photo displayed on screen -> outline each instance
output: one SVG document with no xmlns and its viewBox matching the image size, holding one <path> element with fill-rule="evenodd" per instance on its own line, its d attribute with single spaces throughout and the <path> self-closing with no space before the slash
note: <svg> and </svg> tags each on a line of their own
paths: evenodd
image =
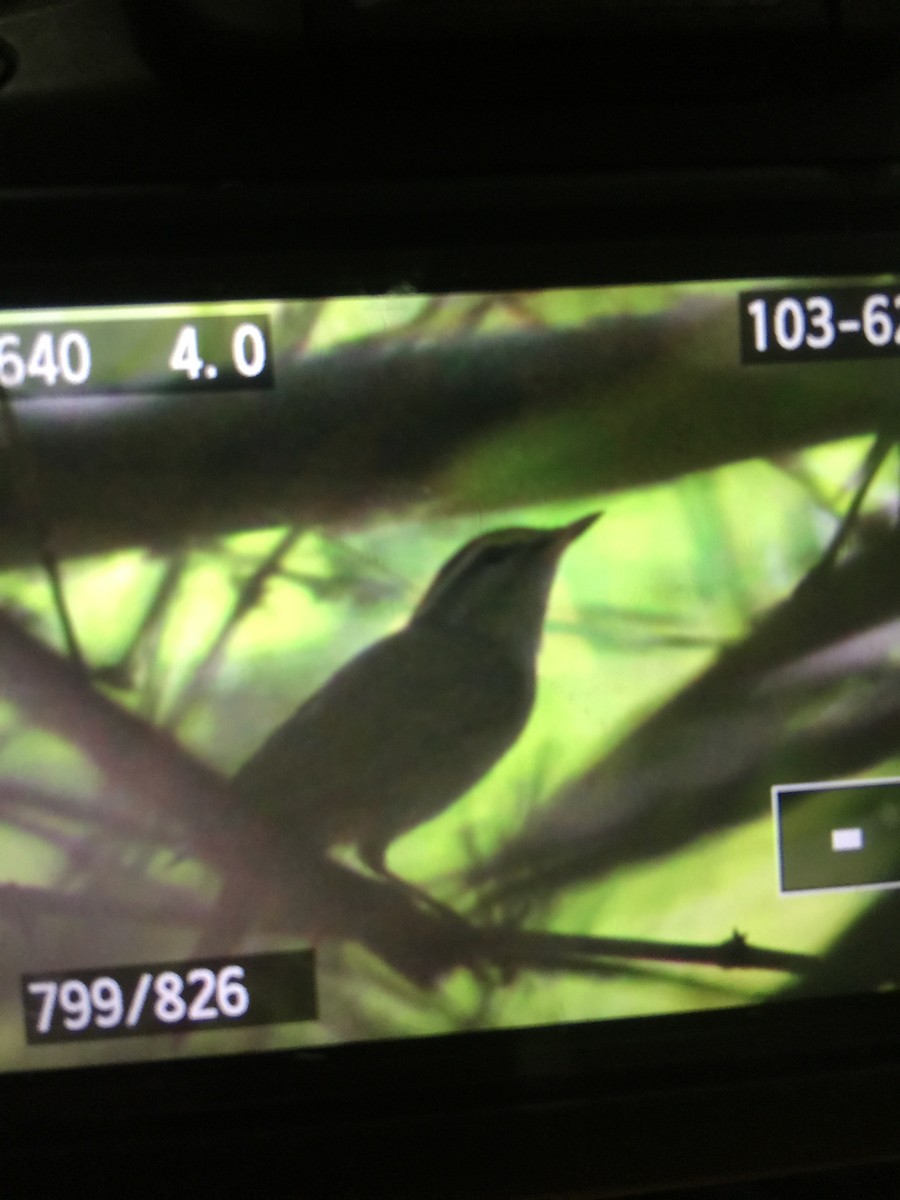
<svg viewBox="0 0 900 1200">
<path fill-rule="evenodd" d="M 900 283 L 854 279 L 727 282 L 427 296 L 404 289 L 378 297 L 0 312 L 0 1068 L 12 1071 L 649 1016 L 896 988 L 900 863 Z"/>
</svg>

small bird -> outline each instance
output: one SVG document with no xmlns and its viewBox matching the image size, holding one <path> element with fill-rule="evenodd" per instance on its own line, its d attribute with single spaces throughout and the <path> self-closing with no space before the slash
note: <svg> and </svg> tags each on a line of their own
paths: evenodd
<svg viewBox="0 0 900 1200">
<path fill-rule="evenodd" d="M 268 819 L 284 838 L 306 854 L 325 855 L 334 847 L 351 846 L 361 863 L 382 878 L 404 883 L 387 868 L 387 851 L 398 837 L 443 812 L 485 775 L 517 740 L 532 710 L 536 684 L 536 661 L 549 594 L 562 553 L 601 515 L 595 513 L 554 529 L 514 528 L 490 532 L 464 545 L 438 572 L 404 628 L 370 646 L 344 666 L 271 735 L 234 776 L 232 786 L 242 805 Z"/>
</svg>

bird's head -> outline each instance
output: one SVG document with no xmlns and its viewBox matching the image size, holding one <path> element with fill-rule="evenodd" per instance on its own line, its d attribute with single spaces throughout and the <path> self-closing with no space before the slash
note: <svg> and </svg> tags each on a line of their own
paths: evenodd
<svg viewBox="0 0 900 1200">
<path fill-rule="evenodd" d="M 447 561 L 434 578 L 412 616 L 411 624 L 422 622 L 464 627 L 504 642 L 516 659 L 533 662 L 538 647 L 549 594 L 558 564 L 565 549 L 594 523 L 601 514 L 596 512 L 564 526 L 551 529 L 513 528 L 492 531 L 469 542 Z"/>
</svg>

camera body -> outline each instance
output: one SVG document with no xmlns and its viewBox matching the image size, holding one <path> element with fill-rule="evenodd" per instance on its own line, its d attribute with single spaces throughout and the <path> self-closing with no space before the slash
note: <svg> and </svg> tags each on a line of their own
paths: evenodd
<svg viewBox="0 0 900 1200">
<path fill-rule="evenodd" d="M 760 457 L 801 477 L 806 446 L 853 437 L 891 440 L 890 401 L 822 406 L 822 421 L 783 432 L 763 391 L 738 395 L 737 407 L 690 395 L 691 379 L 718 380 L 719 327 L 702 307 L 730 280 L 728 337 L 743 345 L 745 379 L 794 371 L 812 398 L 844 364 L 833 360 L 842 321 L 883 358 L 857 386 L 890 394 L 891 284 L 879 282 L 897 262 L 897 79 L 889 51 L 898 20 L 891 4 L 450 6 L 437 3 L 256 4 L 72 0 L 0 11 L 0 206 L 4 383 L 14 414 L 3 428 L 8 484 L 4 569 L 58 576 L 66 563 L 138 548 L 170 567 L 196 543 L 300 523 L 329 531 L 317 554 L 390 554 L 389 540 L 353 542 L 384 519 L 447 522 L 480 513 L 488 531 L 521 506 L 611 499 L 595 538 L 617 520 L 616 498 L 687 478 L 682 504 L 699 506 L 693 476 Z M 898 1155 L 895 894 L 885 889 L 852 929 L 869 919 L 874 974 L 779 1002 L 706 1005 L 545 1019 L 451 1026 L 435 1038 L 387 1021 L 380 1034 L 197 1052 L 176 1034 L 118 1065 L 66 1045 L 59 1065 L 21 1067 L 2 1077 L 16 1170 L 27 1183 L 64 1167 L 85 1180 L 135 1165 L 199 1182 L 245 1177 L 276 1191 L 285 1168 L 322 1192 L 529 1195 L 585 1191 L 600 1195 L 890 1161 Z M 643 403 L 644 460 L 622 434 L 604 474 L 570 460 L 555 491 L 522 492 L 509 443 L 487 439 L 474 466 L 459 456 L 494 423 L 523 361 L 550 397 L 515 392 L 510 408 L 527 412 L 519 454 L 557 436 L 567 397 L 595 376 L 612 391 L 632 371 L 613 439 Z M 735 629 L 681 685 L 715 687 L 747 645 L 815 591 L 816 552 L 807 567 Z M 891 623 L 889 585 L 883 609 L 808 646 L 797 616 L 793 658 L 752 658 L 749 690 L 785 687 L 779 673 Z M 160 383 L 136 346 L 97 383 L 71 336 L 90 307 L 90 368 L 98 372 L 118 306 L 128 306 L 169 375 Z M 885 482 L 877 494 L 860 487 L 858 526 L 831 512 L 851 569 L 889 539 Z M 304 420 L 325 422 L 300 470 L 291 421 L 249 384 L 259 344 Z M 639 388 L 643 362 L 684 336 L 685 384 L 653 409 Z M 332 382 L 320 383 L 319 338 L 374 296 L 380 313 L 356 332 Z M 495 1004 L 520 966 L 490 959 L 456 967 Z M 525 906 L 526 918 L 463 916 L 477 926 L 588 936 L 588 925 L 559 927 Z M 615 319 L 624 358 L 579 361 L 594 320 Z M 579 297 L 589 324 L 544 328 L 543 295 Z M 135 700 L 99 672 L 91 680 L 111 729 Z M 808 769 L 766 778 L 756 819 L 769 822 L 769 788 L 845 780 Z M 339 406 L 372 390 L 388 415 L 352 409 L 360 435 L 343 448 Z M 182 330 L 231 319 L 213 365 Z M 54 961 L 39 941 L 30 981 L 115 963 Z M 74 866 L 26 884 L 86 898 Z M 298 298 L 290 337 L 270 334 L 271 302 Z M 249 688 L 240 720 L 277 723 L 263 692 Z M 169 858 L 195 855 L 209 828 L 201 824 L 168 844 Z M 191 784 L 213 805 L 234 763 L 212 759 L 217 775 Z M 735 446 L 724 451 L 690 432 L 701 424 L 734 427 Z M 737 963 L 716 963 L 727 982 L 754 931 L 720 930 Z M 59 608 L 44 600 L 32 620 L 65 660 L 73 646 L 45 634 Z M 851 659 L 861 679 L 890 678 L 890 647 L 878 660 Z M 787 893 L 783 842 L 772 845 L 770 891 Z M 434 393 L 447 407 L 410 424 L 405 413 Z M 699 285 L 699 317 L 688 292 L 661 301 L 652 287 Z M 413 377 L 413 359 L 434 374 L 407 394 L 389 382 Z M 472 354 L 471 381 L 457 394 L 443 385 Z M 839 726 L 870 776 L 880 758 Z M 15 617 L 27 586 L 10 573 L 7 604 Z M 370 448 L 413 445 L 410 467 Z M 870 460 L 847 459 L 851 494 Z M 205 387 L 186 402 L 171 374 Z M 494 367 L 477 357 L 485 318 Z M 644 698 L 645 712 L 670 713 L 663 694 Z M 660 743 L 636 742 L 649 773 Z M 462 416 L 475 394 L 493 419 Z M 598 989 L 610 960 L 593 946 Z M 656 334 L 641 307 L 668 313 Z M 762 362 L 773 351 L 809 366 Z M 413 899 L 413 918 L 441 921 Z M 29 940 L 8 908 L 12 939 Z M 235 354 L 229 393 L 221 362 Z M 6 697 L 29 712 L 12 682 Z M 291 558 L 283 575 L 309 573 Z M 346 588 L 363 586 L 344 564 Z"/>
</svg>

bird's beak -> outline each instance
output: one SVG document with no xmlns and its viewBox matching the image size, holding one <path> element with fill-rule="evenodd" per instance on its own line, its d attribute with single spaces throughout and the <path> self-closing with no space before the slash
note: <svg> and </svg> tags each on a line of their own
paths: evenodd
<svg viewBox="0 0 900 1200">
<path fill-rule="evenodd" d="M 548 530 L 546 540 L 542 542 L 543 552 L 552 562 L 558 562 L 567 547 L 596 522 L 603 513 L 597 512 L 581 518 L 570 524 L 556 529 Z"/>
<path fill-rule="evenodd" d="M 602 516 L 602 512 L 597 512 L 583 517 L 568 525 L 560 528 L 554 532 L 553 545 L 562 551 L 585 532 L 589 528 Z"/>
</svg>

